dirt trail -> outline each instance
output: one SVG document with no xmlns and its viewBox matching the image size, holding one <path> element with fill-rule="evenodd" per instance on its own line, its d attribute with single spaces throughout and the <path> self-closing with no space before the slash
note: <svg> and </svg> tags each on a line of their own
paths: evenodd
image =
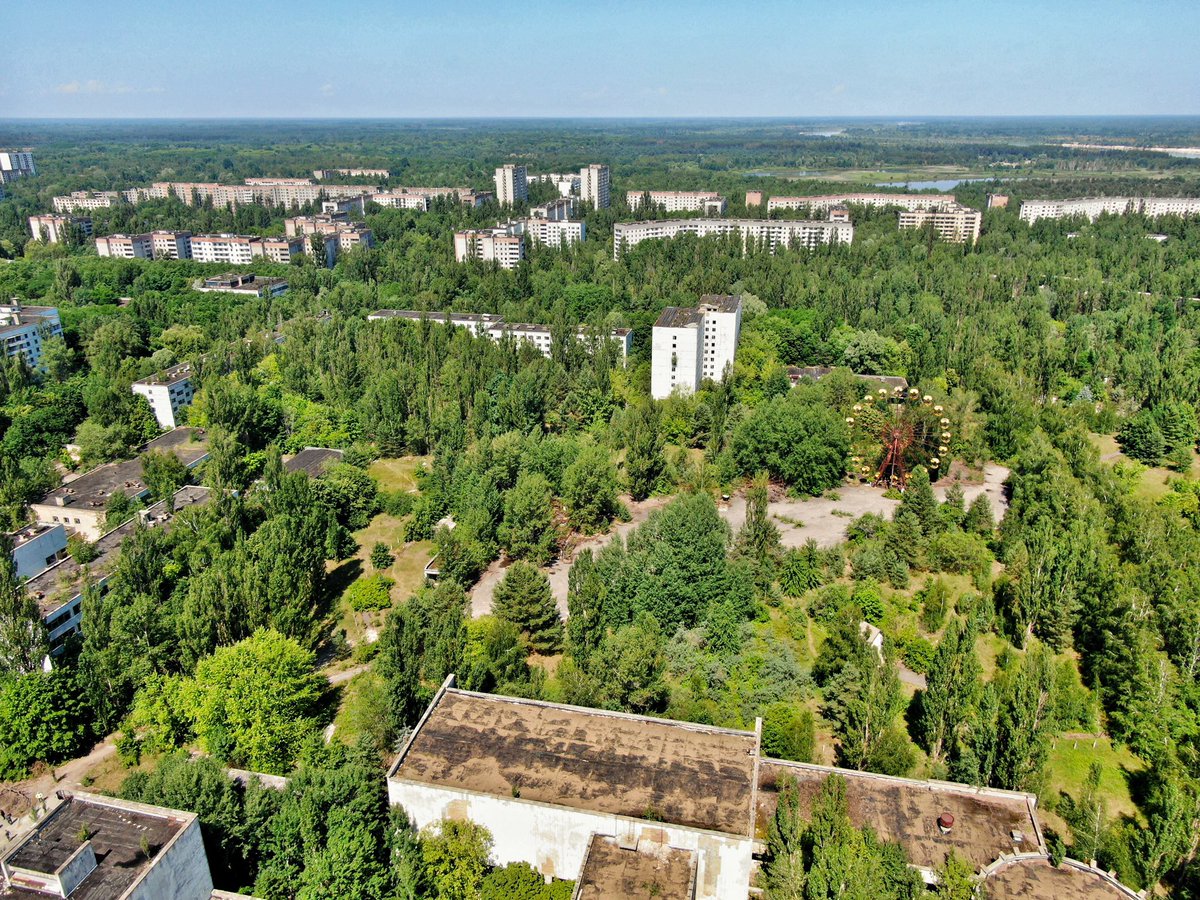
<svg viewBox="0 0 1200 900">
<path fill-rule="evenodd" d="M 623 496 L 623 500 L 630 513 L 630 521 L 616 523 L 608 532 L 583 538 L 572 548 L 563 554 L 550 566 L 542 569 L 549 579 L 554 598 L 563 617 L 567 617 L 567 596 L 569 568 L 580 552 L 588 548 L 597 553 L 618 535 L 624 536 L 647 519 L 651 512 L 666 505 L 670 497 L 653 497 L 639 502 Z M 470 592 L 471 612 L 472 617 L 478 617 L 490 613 L 494 590 L 503 577 L 505 567 L 498 561 L 493 561 Z"/>
</svg>

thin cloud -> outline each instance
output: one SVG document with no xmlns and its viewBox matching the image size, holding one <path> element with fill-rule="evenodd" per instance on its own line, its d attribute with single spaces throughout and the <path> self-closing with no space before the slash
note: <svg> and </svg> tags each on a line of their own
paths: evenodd
<svg viewBox="0 0 1200 900">
<path fill-rule="evenodd" d="M 322 85 L 319 92 L 324 97 L 332 97 L 336 93 L 332 83 L 327 83 Z"/>
<path fill-rule="evenodd" d="M 56 85 L 53 89 L 55 93 L 66 95 L 116 95 L 136 93 L 165 93 L 164 88 L 157 86 L 137 88 L 124 84 L 109 84 L 99 80 L 91 79 L 86 81 L 74 80 Z"/>
</svg>

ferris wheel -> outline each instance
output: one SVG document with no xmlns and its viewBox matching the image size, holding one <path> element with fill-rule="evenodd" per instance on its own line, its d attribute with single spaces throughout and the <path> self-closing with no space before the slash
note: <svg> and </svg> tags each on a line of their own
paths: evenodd
<svg viewBox="0 0 1200 900">
<path fill-rule="evenodd" d="M 950 421 L 942 405 L 934 403 L 934 398 L 913 387 L 907 390 L 898 386 L 890 390 L 883 388 L 865 394 L 845 420 L 851 431 L 853 452 L 851 476 L 875 485 L 903 490 L 914 467 L 923 466 L 929 470 L 931 480 L 935 480 L 943 464 L 947 464 L 951 438 Z"/>
</svg>

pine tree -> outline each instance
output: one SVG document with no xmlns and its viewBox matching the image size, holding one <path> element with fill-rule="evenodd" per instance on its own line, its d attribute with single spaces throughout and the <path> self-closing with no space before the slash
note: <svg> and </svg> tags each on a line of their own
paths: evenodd
<svg viewBox="0 0 1200 900">
<path fill-rule="evenodd" d="M 747 493 L 745 522 L 738 534 L 736 545 L 739 552 L 754 562 L 760 582 L 764 583 L 770 580 L 780 553 L 780 531 L 769 516 L 769 477 L 766 472 L 760 472 L 755 477 Z"/>
<path fill-rule="evenodd" d="M 938 532 L 940 528 L 938 513 L 938 505 L 930 484 L 928 470 L 922 466 L 918 466 L 911 473 L 900 504 L 895 515 L 897 516 L 906 511 L 911 512 L 920 523 L 922 532 L 928 537 Z"/>
<path fill-rule="evenodd" d="M 546 576 L 528 563 L 517 562 L 510 567 L 494 591 L 492 611 L 494 615 L 515 625 L 536 651 L 543 653 L 553 653 L 561 648 L 563 625 Z"/>
<path fill-rule="evenodd" d="M 971 503 L 962 521 L 962 529 L 969 533 L 973 533 L 988 537 L 992 536 L 995 526 L 995 522 L 989 498 L 985 493 L 979 493 Z"/>
</svg>

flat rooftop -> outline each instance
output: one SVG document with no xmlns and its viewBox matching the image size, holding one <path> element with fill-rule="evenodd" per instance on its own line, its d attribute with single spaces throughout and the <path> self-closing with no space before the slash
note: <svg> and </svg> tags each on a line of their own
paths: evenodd
<svg viewBox="0 0 1200 900">
<path fill-rule="evenodd" d="M 665 307 L 656 321 L 654 327 L 671 328 L 680 328 L 698 326 L 702 323 L 703 315 L 698 308 Z"/>
<path fill-rule="evenodd" d="M 284 468 L 287 473 L 303 472 L 310 477 L 314 477 L 322 473 L 328 466 L 342 461 L 344 454 L 342 450 L 326 448 L 307 447 L 284 462 Z"/>
<path fill-rule="evenodd" d="M 726 295 L 706 294 L 701 296 L 699 303 L 699 307 L 712 309 L 723 312 L 732 313 L 736 312 L 741 305 L 741 299 L 740 295 Z"/>
<path fill-rule="evenodd" d="M 577 885 L 573 900 L 625 900 L 629 898 L 655 898 L 659 900 L 690 900 L 694 895 L 696 856 L 692 851 L 672 848 L 664 844 L 649 845 L 644 841 L 636 848 L 622 848 L 615 838 L 593 834 Z"/>
<path fill-rule="evenodd" d="M 1059 900 L 1066 897 L 1075 900 L 1131 900 L 1140 896 L 1105 874 L 1088 866 L 1069 860 L 1057 867 L 1052 866 L 1045 857 L 1001 861 L 993 868 L 984 882 L 988 900 Z"/>
<path fill-rule="evenodd" d="M 114 491 L 133 496 L 140 495 L 146 488 L 142 480 L 142 464 L 139 457 L 129 460 L 105 464 L 84 474 L 46 494 L 38 503 L 42 505 L 54 505 L 77 509 L 85 508 L 103 509 Z M 203 429 L 180 426 L 139 448 L 139 455 L 152 451 L 173 452 L 185 465 L 192 466 L 207 454 L 206 435 Z"/>
<path fill-rule="evenodd" d="M 640 819 L 651 817 L 677 825 L 749 837 L 756 740 L 754 733 L 463 691 L 448 687 L 439 694 L 388 777 L 415 782 Z"/>
<path fill-rule="evenodd" d="M 175 493 L 170 511 L 165 501 L 159 501 L 99 538 L 94 545 L 99 555 L 84 567 L 69 556 L 29 578 L 25 583 L 26 591 L 35 599 L 43 616 L 48 615 L 79 594 L 89 579 L 93 581 L 107 577 L 115 568 L 123 541 L 139 527 L 169 527 L 174 518 L 174 513 L 186 508 L 205 505 L 211 499 L 208 487 L 195 485 L 183 487 Z"/>
<path fill-rule="evenodd" d="M 33 832 L 5 857 L 4 864 L 47 874 L 54 873 L 89 839 L 96 857 L 96 867 L 71 894 L 72 900 L 112 900 L 119 897 L 140 878 L 167 844 L 195 819 L 194 814 L 170 810 L 83 793 L 78 793 L 67 798 L 38 824 Z M 0 898 L 47 897 L 46 893 L 15 885 L 0 889 Z"/>
<path fill-rule="evenodd" d="M 849 817 L 856 826 L 870 826 L 880 839 L 901 844 L 914 865 L 932 870 L 943 864 L 947 853 L 953 850 L 976 870 L 993 862 L 1003 853 L 1042 851 L 1033 811 L 1033 795 L 940 782 L 926 782 L 827 767 L 763 760 L 759 768 L 759 789 L 757 797 L 757 835 L 764 838 L 777 803 L 780 780 L 789 775 L 795 779 L 806 816 L 818 791 L 830 775 L 840 775 L 846 782 Z M 944 835 L 936 821 L 944 812 L 954 815 L 954 826 Z M 1014 843 L 1013 832 L 1019 832 L 1025 840 Z"/>
<path fill-rule="evenodd" d="M 168 368 L 146 378 L 138 380 L 135 384 L 146 385 L 172 385 L 189 379 L 195 373 L 191 362 L 186 362 Z"/>
</svg>

